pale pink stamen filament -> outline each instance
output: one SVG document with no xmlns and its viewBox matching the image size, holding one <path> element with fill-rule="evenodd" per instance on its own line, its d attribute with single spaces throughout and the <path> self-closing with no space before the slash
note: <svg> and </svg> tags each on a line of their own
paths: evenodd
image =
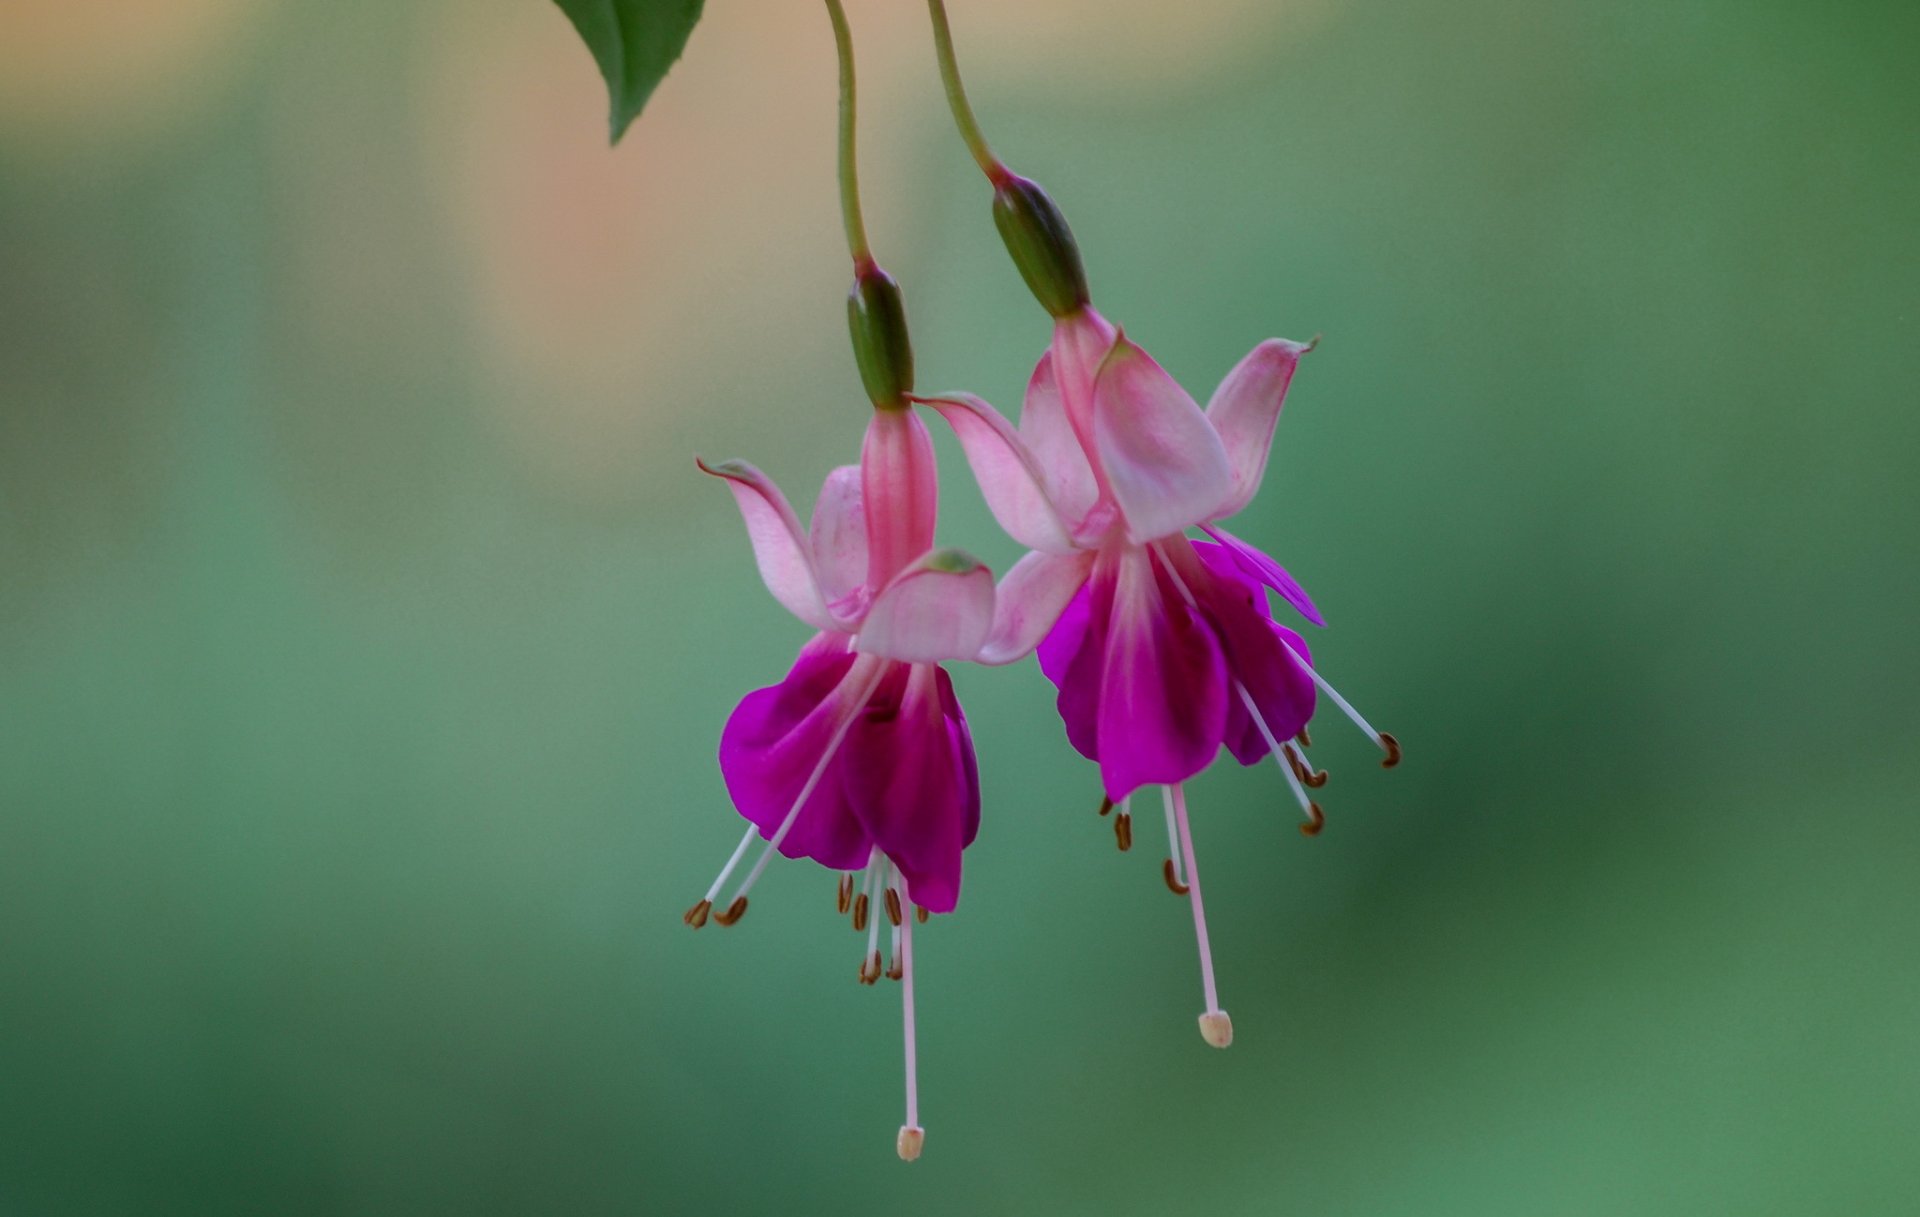
<svg viewBox="0 0 1920 1217">
<path fill-rule="evenodd" d="M 1319 819 L 1312 809 L 1312 800 L 1286 760 L 1282 745 L 1276 739 L 1262 717 L 1252 697 L 1244 685 L 1236 682 L 1236 689 L 1261 736 L 1266 743 L 1309 823 L 1316 823 Z"/>
<path fill-rule="evenodd" d="M 1218 1015 L 1223 1013 L 1219 1005 L 1202 894 L 1182 784 L 1173 784 L 1169 789 L 1181 849 L 1185 858 L 1185 881 L 1188 887 L 1195 928 L 1207 1015 Z"/>
<path fill-rule="evenodd" d="M 1371 726 L 1365 718 L 1304 659 L 1290 647 L 1283 644 L 1282 649 L 1292 660 L 1376 746 L 1393 757 L 1398 750 L 1389 745 L 1383 734 Z"/>
</svg>

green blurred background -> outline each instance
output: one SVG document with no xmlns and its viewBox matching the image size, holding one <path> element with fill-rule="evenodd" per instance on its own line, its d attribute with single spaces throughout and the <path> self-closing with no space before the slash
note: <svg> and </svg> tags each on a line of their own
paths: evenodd
<svg viewBox="0 0 1920 1217">
<path fill-rule="evenodd" d="M 1236 527 L 1291 566 L 1334 624 L 1313 638 L 1322 668 L 1408 748 L 1392 774 L 1332 719 L 1315 731 L 1331 825 L 1307 842 L 1276 772 L 1219 766 L 1192 788 L 1232 1050 L 1204 1047 L 1188 912 L 1162 888 L 1156 815 L 1121 856 L 1036 668 L 956 671 L 983 764 L 987 811 L 961 910 L 919 937 L 925 1158 L 900 1165 L 897 994 L 853 983 L 861 946 L 832 913 L 833 876 L 798 863 L 774 868 L 740 927 L 689 934 L 679 921 L 737 838 L 712 749 L 732 702 L 779 675 L 804 634 L 760 589 L 733 506 L 691 456 L 754 458 L 801 500 L 856 449 L 864 409 L 841 326 L 846 271 L 832 199 L 832 45 L 817 5 L 720 0 L 627 142 L 608 152 L 598 80 L 558 9 L 532 0 L 295 5 L 279 0 L 15 0 L 0 11 L 0 1212 L 11 1214 L 769 1213 L 1904 1214 L 1920 1211 L 1920 829 L 1915 813 L 1920 526 L 1920 18 L 1911 4 L 1223 1 L 1172 8 L 1146 0 L 954 0 L 961 51 L 990 137 L 1074 217 L 1101 305 L 1200 395 L 1260 337 L 1327 335 L 1295 385 L 1264 494 Z M 1011 410 L 1047 331 L 992 236 L 986 194 L 945 123 L 918 5 L 853 0 L 871 121 L 863 135 L 873 239 L 908 288 L 925 388 L 973 388 Z M 944 539 L 1011 560 L 946 438 Z"/>
</svg>

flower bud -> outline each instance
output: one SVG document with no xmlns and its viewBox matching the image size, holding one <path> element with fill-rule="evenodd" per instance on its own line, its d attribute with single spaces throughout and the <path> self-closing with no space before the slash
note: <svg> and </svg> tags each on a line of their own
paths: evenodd
<svg viewBox="0 0 1920 1217">
<path fill-rule="evenodd" d="M 901 290 L 893 277 L 868 259 L 857 264 L 855 280 L 848 299 L 848 321 L 853 347 L 864 387 L 876 407 L 902 407 L 914 384 L 912 351 Z"/>
<path fill-rule="evenodd" d="M 1079 251 L 1064 216 L 1043 189 L 1035 182 L 1010 173 L 997 183 L 993 203 L 993 218 L 1009 253 L 1036 299 L 1056 318 L 1071 315 L 1089 303 L 1089 295 Z"/>
</svg>

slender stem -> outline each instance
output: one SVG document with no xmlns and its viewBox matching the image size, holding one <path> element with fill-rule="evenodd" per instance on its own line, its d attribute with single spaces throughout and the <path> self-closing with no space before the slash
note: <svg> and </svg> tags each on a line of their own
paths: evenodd
<svg viewBox="0 0 1920 1217">
<path fill-rule="evenodd" d="M 850 29 L 840 0 L 825 0 L 834 31 L 839 64 L 840 101 L 839 108 L 839 152 L 838 169 L 840 198 L 849 251 L 856 263 L 866 264 L 872 261 L 864 224 L 859 195 L 855 142 L 856 120 L 856 96 L 855 69 Z"/>
<path fill-rule="evenodd" d="M 960 77 L 944 0 L 927 0 L 933 28 L 937 56 L 948 102 L 957 128 L 978 165 L 990 180 L 1000 184 L 1008 175 L 1008 171 L 992 154 L 975 118 Z"/>
</svg>

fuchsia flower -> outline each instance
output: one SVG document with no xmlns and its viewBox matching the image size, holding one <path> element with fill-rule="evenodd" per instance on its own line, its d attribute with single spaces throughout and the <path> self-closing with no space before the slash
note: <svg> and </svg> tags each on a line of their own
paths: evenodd
<svg viewBox="0 0 1920 1217">
<path fill-rule="evenodd" d="M 1162 785 L 1171 853 L 1164 869 L 1168 886 L 1192 899 L 1207 1007 L 1199 1022 L 1209 1044 L 1229 1044 L 1232 1026 L 1217 999 L 1182 783 L 1207 768 L 1223 744 L 1245 765 L 1273 755 L 1315 834 L 1324 818 L 1308 792 L 1327 780 L 1305 761 L 1305 730 L 1319 690 L 1332 698 L 1395 764 L 1398 743 L 1369 726 L 1314 670 L 1303 638 L 1271 619 L 1266 592 L 1272 590 L 1313 624 L 1325 624 L 1303 588 L 1270 557 L 1216 526 L 1248 504 L 1260 485 L 1286 390 L 1306 345 L 1276 339 L 1263 342 L 1226 376 L 1204 412 L 1149 355 L 1087 305 L 1058 318 L 1051 347 L 1033 372 L 1018 429 L 980 398 L 959 394 L 923 400 L 951 423 L 997 521 L 1032 551 L 1009 571 L 998 590 L 1001 625 L 980 659 L 1009 663 L 1037 645 L 1042 669 L 1059 689 L 1058 706 L 1073 747 L 1099 764 L 1107 802 L 1118 805 L 1121 848 L 1131 843 L 1129 797 L 1144 785 Z M 1188 539 L 1195 527 L 1213 542 Z"/>
<path fill-rule="evenodd" d="M 969 729 L 941 660 L 973 658 L 986 643 L 995 612 L 992 572 L 962 551 L 932 548 L 938 501 L 931 437 L 910 407 L 875 409 L 858 466 L 839 467 L 827 477 L 807 531 L 777 487 L 754 467 L 737 461 L 701 468 L 727 481 L 745 520 L 761 575 L 776 599 L 818 633 L 805 645 L 784 681 L 743 698 L 723 729 L 719 760 L 730 795 L 751 826 L 705 896 L 685 914 L 688 925 L 734 924 L 774 851 L 840 870 L 838 906 L 868 938 L 858 977 L 869 985 L 884 975 L 903 982 L 908 1116 L 899 1141 L 902 1157 L 917 1155 L 923 1134 L 918 1123 L 912 995 L 912 904 L 918 918 L 954 910 L 960 892 L 962 852 L 979 831 L 980 791 Z M 711 911 L 756 836 L 768 842 L 722 912 Z M 878 905 L 890 923 L 888 964 L 882 964 Z"/>
</svg>

